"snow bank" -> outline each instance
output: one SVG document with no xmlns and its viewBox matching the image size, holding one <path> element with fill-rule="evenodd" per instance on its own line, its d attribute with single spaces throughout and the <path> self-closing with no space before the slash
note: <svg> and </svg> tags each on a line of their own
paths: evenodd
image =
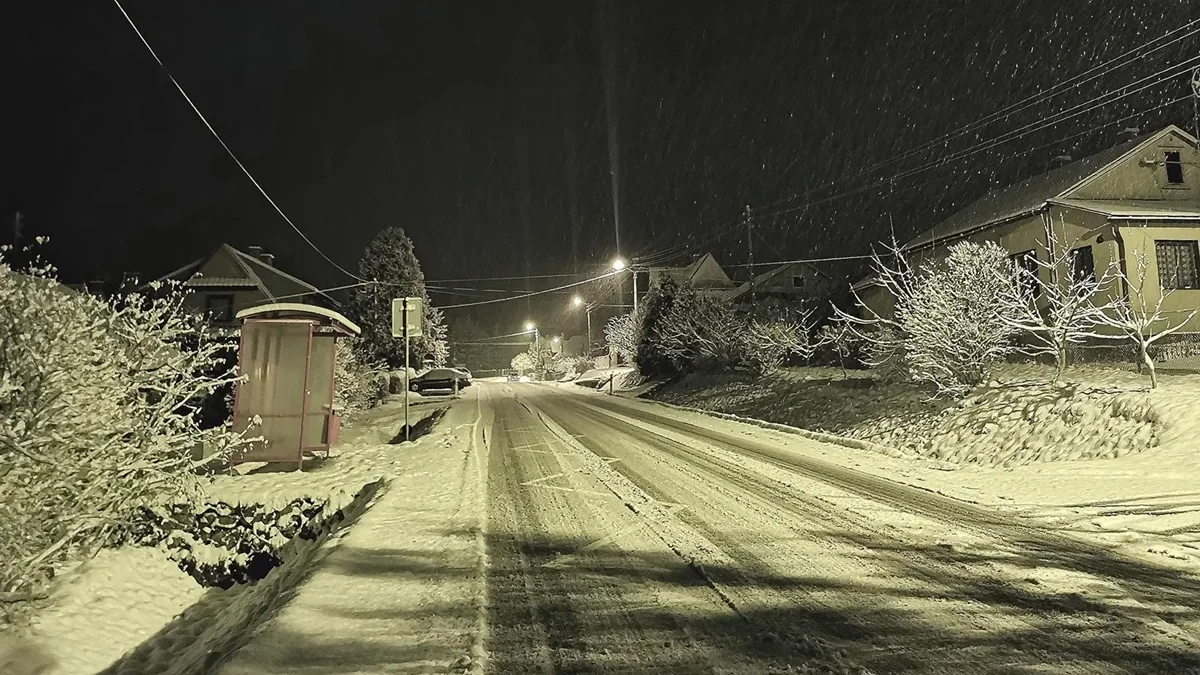
<svg viewBox="0 0 1200 675">
<path fill-rule="evenodd" d="M 114 550 L 101 550 L 96 557 L 77 567 L 57 589 L 51 607 L 36 618 L 30 629 L 30 638 L 44 648 L 58 663 L 46 675 L 94 675 L 156 633 L 173 618 L 201 599 L 207 590 L 200 586 L 160 549 L 129 546 Z M 102 639 L 78 639 L 82 636 L 95 635 L 102 626 Z"/>
<path fill-rule="evenodd" d="M 926 394 L 906 384 L 880 381 L 861 371 L 844 374 L 832 369 L 790 369 L 757 379 L 723 373 L 693 375 L 655 392 L 654 397 L 668 403 L 741 416 L 859 440 L 939 462 L 1010 467 L 1047 461 L 1115 458 L 1175 442 L 1200 432 L 1200 376 L 1166 377 L 1158 390 L 1146 390 L 1145 379 L 1120 369 L 1090 367 L 1070 370 L 1067 384 L 1050 385 L 1047 370 L 1037 366 L 1003 367 L 994 381 L 959 402 L 929 401 Z"/>
</svg>

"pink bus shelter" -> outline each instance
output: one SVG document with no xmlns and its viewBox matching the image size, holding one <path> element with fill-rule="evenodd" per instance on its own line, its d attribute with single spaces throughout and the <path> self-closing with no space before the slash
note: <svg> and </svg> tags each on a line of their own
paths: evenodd
<svg viewBox="0 0 1200 675">
<path fill-rule="evenodd" d="M 232 462 L 295 462 L 301 471 L 306 460 L 329 456 L 330 449 L 337 441 L 339 422 L 334 402 L 337 338 L 360 335 L 360 328 L 337 312 L 318 306 L 295 303 L 275 303 L 248 308 L 237 313 L 236 318 L 243 321 L 239 349 L 239 373 L 247 377 L 235 387 L 233 419 L 235 429 L 244 429 L 257 414 L 263 425 L 250 433 L 266 440 L 251 445 L 233 457 Z"/>
</svg>

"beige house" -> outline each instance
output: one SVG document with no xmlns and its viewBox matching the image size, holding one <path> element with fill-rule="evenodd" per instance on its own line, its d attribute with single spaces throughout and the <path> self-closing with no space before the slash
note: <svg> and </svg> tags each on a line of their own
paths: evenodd
<svg viewBox="0 0 1200 675">
<path fill-rule="evenodd" d="M 181 281 L 191 292 L 187 300 L 188 306 L 192 309 L 210 316 L 214 325 L 232 327 L 237 325 L 236 314 L 243 309 L 272 302 L 293 302 L 319 305 L 335 310 L 338 303 L 314 286 L 274 267 L 274 256 L 256 246 L 248 247 L 248 253 L 224 244 L 214 252 L 158 279 Z"/>
<path fill-rule="evenodd" d="M 1163 302 L 1163 310 L 1183 320 L 1200 302 L 1200 160 L 1195 138 L 1174 125 L 988 194 L 902 246 L 903 251 L 914 266 L 944 257 L 950 245 L 962 241 L 996 241 L 1027 269 L 1038 270 L 1031 256 L 1047 262 L 1045 227 L 1051 227 L 1056 240 L 1072 249 L 1073 269 L 1062 273 L 1095 274 L 1117 264 L 1132 282 L 1137 282 L 1140 259 L 1148 266 L 1140 294 L 1125 287 L 1107 289 L 1109 293 L 1125 295 L 1153 304 L 1159 301 L 1159 283 L 1169 294 Z M 887 315 L 894 309 L 894 299 L 868 277 L 853 286 L 869 309 Z M 1182 329 L 1186 332 L 1200 332 L 1199 316 Z"/>
<path fill-rule="evenodd" d="M 814 300 L 823 301 L 827 299 L 832 291 L 835 283 L 835 279 L 810 263 L 794 262 L 774 266 L 766 272 L 755 275 L 753 282 L 749 281 L 744 282 L 728 293 L 727 299 L 738 304 L 749 302 L 752 290 L 755 298 L 768 303 L 774 302 L 792 305 L 806 301 Z"/>
</svg>

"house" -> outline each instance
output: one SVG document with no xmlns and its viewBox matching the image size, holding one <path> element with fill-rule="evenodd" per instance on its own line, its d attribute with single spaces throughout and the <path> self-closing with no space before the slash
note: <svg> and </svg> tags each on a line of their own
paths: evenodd
<svg viewBox="0 0 1200 675">
<path fill-rule="evenodd" d="M 650 282 L 652 286 L 664 278 L 670 278 L 682 285 L 689 285 L 701 293 L 721 294 L 734 290 L 737 286 L 725 272 L 710 253 L 706 253 L 685 267 L 673 268 L 650 268 Z"/>
<path fill-rule="evenodd" d="M 1015 262 L 1044 276 L 1049 272 L 1037 268 L 1034 257 L 1048 261 L 1045 232 L 1050 226 L 1056 240 L 1073 249 L 1071 274 L 1093 274 L 1115 263 L 1132 279 L 1136 279 L 1139 259 L 1149 264 L 1141 297 L 1150 305 L 1159 302 L 1158 286 L 1171 293 L 1163 302 L 1163 311 L 1183 318 L 1200 303 L 1200 158 L 1195 137 L 1173 125 L 988 194 L 901 246 L 910 263 L 918 265 L 944 257 L 951 245 L 963 241 L 994 241 L 1010 253 Z M 894 299 L 869 277 L 853 285 L 866 306 L 884 316 L 894 311 Z M 1184 328 L 1184 332 L 1200 332 L 1200 317 Z M 1130 293 L 1128 287 L 1105 289 L 1111 296 Z"/>
<path fill-rule="evenodd" d="M 775 266 L 766 272 L 755 276 L 752 282 L 746 281 L 727 293 L 726 298 L 733 303 L 741 305 L 747 304 L 753 296 L 756 303 L 768 306 L 787 306 L 798 307 L 814 301 L 823 301 L 831 296 L 837 285 L 837 280 L 810 263 L 802 262 L 792 262 Z"/>
<path fill-rule="evenodd" d="M 237 325 L 236 314 L 243 309 L 271 302 L 292 302 L 310 304 L 336 309 L 339 303 L 312 285 L 276 268 L 273 255 L 256 246 L 249 246 L 246 253 L 223 243 L 216 251 L 162 277 L 156 281 L 174 280 L 183 282 L 185 287 L 191 291 L 187 300 L 188 307 L 211 316 L 213 325 L 232 327 Z M 139 288 L 148 289 L 148 283 Z"/>
</svg>

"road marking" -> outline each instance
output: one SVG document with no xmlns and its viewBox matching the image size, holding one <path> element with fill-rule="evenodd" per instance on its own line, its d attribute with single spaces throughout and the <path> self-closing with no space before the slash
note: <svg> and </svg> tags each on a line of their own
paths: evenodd
<svg viewBox="0 0 1200 675">
<path fill-rule="evenodd" d="M 530 486 L 535 485 L 544 481 L 567 476 L 571 474 L 580 473 L 591 473 L 590 469 L 586 467 L 581 467 L 572 470 L 544 476 L 538 478 L 523 482 L 519 485 L 526 486 Z M 601 457 L 602 460 L 609 464 L 620 461 L 618 458 L 605 457 Z M 577 456 L 577 453 L 571 453 L 573 454 Z"/>
</svg>

